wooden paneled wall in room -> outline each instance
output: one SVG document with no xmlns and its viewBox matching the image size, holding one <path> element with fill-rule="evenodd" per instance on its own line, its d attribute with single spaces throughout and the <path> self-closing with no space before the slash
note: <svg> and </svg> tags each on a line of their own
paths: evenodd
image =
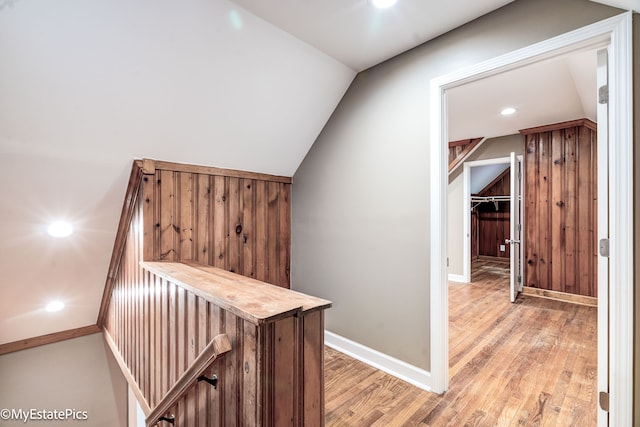
<svg viewBox="0 0 640 427">
<path fill-rule="evenodd" d="M 145 161 L 143 169 L 142 197 L 145 204 L 145 232 L 144 259 L 174 261 L 191 260 L 220 268 L 286 288 L 290 287 L 290 231 L 291 227 L 290 206 L 291 178 L 174 164 L 174 163 Z"/>
<path fill-rule="evenodd" d="M 289 203 L 290 178 L 146 160 L 134 162 L 97 323 L 147 417 L 147 425 L 156 425 L 154 414 L 168 405 L 166 415 L 173 414 L 177 425 L 235 426 L 324 425 L 324 311 L 331 302 L 289 290 L 289 253 L 290 231 Z M 222 356 L 199 368 L 218 376 L 218 388 L 184 379 L 219 338 L 223 338 L 229 346 Z M 186 391 L 170 399 L 177 387 Z"/>
<path fill-rule="evenodd" d="M 525 140 L 523 204 L 524 238 L 525 286 L 593 297 L 597 297 L 597 156 L 597 133 L 596 124 L 586 119 L 521 130 Z"/>
<path fill-rule="evenodd" d="M 144 263 L 143 268 L 128 261 L 119 271 L 105 326 L 105 337 L 126 375 L 147 417 L 157 411 L 172 388 L 214 338 L 223 335 L 229 340 L 230 350 L 206 367 L 205 375 L 210 378 L 215 374 L 218 382 L 216 389 L 203 382 L 189 384 L 186 393 L 167 406 L 167 412 L 160 412 L 159 416 L 174 415 L 176 426 L 261 426 L 302 425 L 321 426 L 323 422 L 323 356 L 323 309 L 329 307 L 330 302 L 258 282 L 210 267 L 168 262 Z M 127 245 L 125 256 L 135 255 L 140 248 L 133 243 Z M 270 303 L 265 311 L 263 300 Z M 151 418 L 152 426 L 158 418 Z"/>
<path fill-rule="evenodd" d="M 504 241 L 510 237 L 510 206 L 509 202 L 501 201 L 496 205 L 492 202 L 484 202 L 475 207 L 472 213 L 471 226 L 472 243 L 472 256 L 487 256 L 503 258 L 510 258 L 510 247 Z M 497 196 L 508 196 L 510 193 L 510 168 L 508 168 L 498 176 L 476 195 L 484 197 Z M 504 248 L 504 251 L 500 251 L 501 244 Z"/>
</svg>

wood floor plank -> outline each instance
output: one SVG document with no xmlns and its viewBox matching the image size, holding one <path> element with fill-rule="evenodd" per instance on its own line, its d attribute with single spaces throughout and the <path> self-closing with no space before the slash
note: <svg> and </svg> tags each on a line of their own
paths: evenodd
<svg viewBox="0 0 640 427">
<path fill-rule="evenodd" d="M 443 396 L 429 393 L 327 347 L 325 351 L 325 419 L 328 426 L 596 426 L 597 383 L 597 308 L 523 295 L 513 304 L 509 302 L 508 265 L 483 260 L 474 264 L 471 284 L 449 283 L 450 317 L 449 334 L 450 388 Z"/>
</svg>

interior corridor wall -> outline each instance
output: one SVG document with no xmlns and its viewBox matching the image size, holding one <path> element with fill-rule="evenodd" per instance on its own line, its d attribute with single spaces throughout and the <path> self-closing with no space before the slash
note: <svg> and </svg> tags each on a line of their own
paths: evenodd
<svg viewBox="0 0 640 427">
<path fill-rule="evenodd" d="M 517 0 L 502 8 L 370 69 L 362 72 L 356 77 L 294 176 L 292 200 L 292 289 L 332 300 L 335 304 L 326 314 L 327 330 L 426 370 L 430 369 L 429 241 L 430 237 L 429 107 L 431 79 L 618 14 L 621 10 L 583 0 Z"/>
<path fill-rule="evenodd" d="M 11 353 L 0 356 L 0 377 L 2 381 L 0 388 L 0 409 L 47 410 L 66 410 L 87 411 L 87 420 L 43 421 L 1 420 L 0 425 L 9 427 L 29 425 L 119 427 L 127 427 L 127 384 L 101 333 L 81 337 Z"/>
</svg>

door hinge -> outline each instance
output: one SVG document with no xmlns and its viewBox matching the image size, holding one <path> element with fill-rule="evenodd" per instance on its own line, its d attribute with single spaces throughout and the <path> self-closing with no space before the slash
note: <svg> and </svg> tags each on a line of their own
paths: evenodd
<svg viewBox="0 0 640 427">
<path fill-rule="evenodd" d="M 449 259 L 447 256 L 446 261 L 446 266 L 449 267 Z"/>
<path fill-rule="evenodd" d="M 608 238 L 604 238 L 599 240 L 599 252 L 602 257 L 609 257 L 610 251 L 610 243 Z"/>
<path fill-rule="evenodd" d="M 598 90 L 598 102 L 601 104 L 607 104 L 609 99 L 609 94 L 608 85 L 602 85 Z"/>
<path fill-rule="evenodd" d="M 522 283 L 522 276 L 518 275 L 517 281 L 518 283 Z"/>
<path fill-rule="evenodd" d="M 603 392 L 602 390 L 599 394 L 599 404 L 601 409 L 606 412 L 609 412 L 609 401 L 610 397 L 608 392 Z"/>
</svg>

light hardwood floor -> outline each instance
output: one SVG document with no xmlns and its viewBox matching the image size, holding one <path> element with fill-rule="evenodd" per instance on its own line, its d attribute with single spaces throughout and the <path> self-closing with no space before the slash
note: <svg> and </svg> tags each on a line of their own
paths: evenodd
<svg viewBox="0 0 640 427">
<path fill-rule="evenodd" d="M 522 295 L 514 305 L 508 301 L 508 270 L 488 263 L 474 265 L 471 284 L 449 283 L 450 316 L 449 334 L 450 350 L 450 389 L 442 396 L 426 392 L 329 348 L 325 350 L 326 407 L 326 426 L 576 426 L 596 426 L 596 375 L 597 333 L 595 308 Z"/>
</svg>

